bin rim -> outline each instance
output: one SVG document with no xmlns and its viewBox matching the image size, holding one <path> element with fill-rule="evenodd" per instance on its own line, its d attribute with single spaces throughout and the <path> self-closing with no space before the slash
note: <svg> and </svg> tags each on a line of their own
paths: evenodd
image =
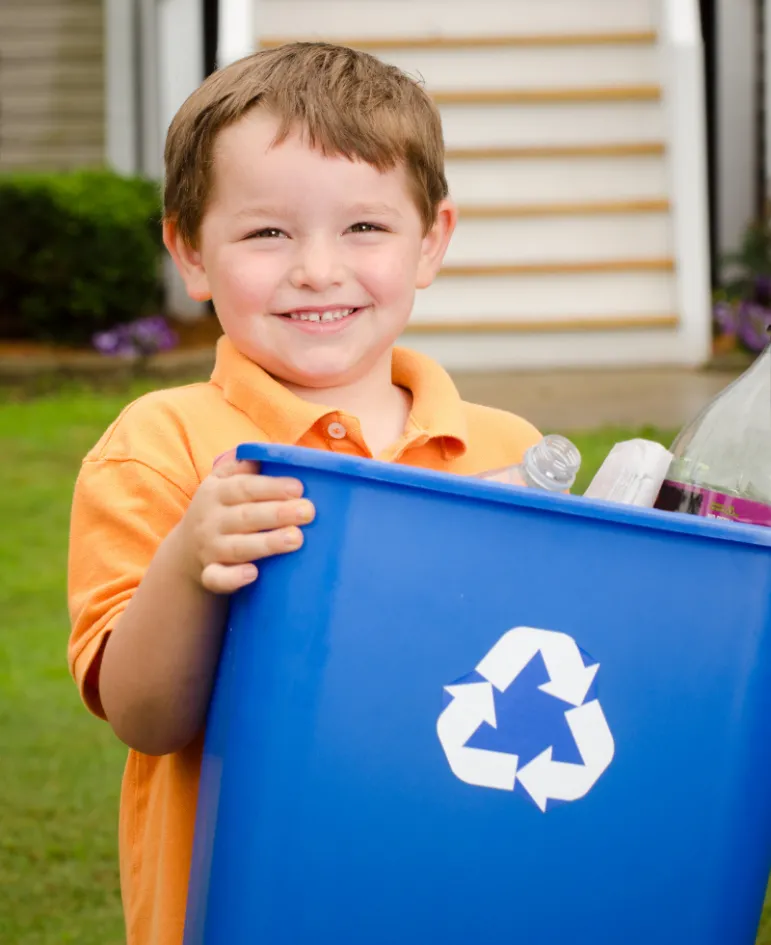
<svg viewBox="0 0 771 945">
<path fill-rule="evenodd" d="M 436 492 L 460 497 L 604 522 L 767 548 L 771 548 L 771 528 L 704 518 L 692 515 L 633 506 L 575 495 L 554 494 L 543 490 L 514 486 L 473 477 L 415 467 L 363 457 L 356 457 L 312 448 L 245 441 L 237 447 L 236 459 L 281 464 L 292 468 L 285 475 L 294 475 L 302 481 L 302 469 L 315 470 L 355 479 L 361 479 L 410 489 Z"/>
</svg>

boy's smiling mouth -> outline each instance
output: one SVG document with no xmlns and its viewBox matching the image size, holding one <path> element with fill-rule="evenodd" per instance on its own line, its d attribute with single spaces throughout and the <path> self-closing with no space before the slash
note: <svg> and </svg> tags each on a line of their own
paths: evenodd
<svg viewBox="0 0 771 945">
<path fill-rule="evenodd" d="M 365 307 L 321 307 L 316 309 L 306 308 L 279 313 L 280 317 L 292 322 L 307 330 L 326 330 L 343 327 L 344 323 L 363 311 Z"/>
</svg>

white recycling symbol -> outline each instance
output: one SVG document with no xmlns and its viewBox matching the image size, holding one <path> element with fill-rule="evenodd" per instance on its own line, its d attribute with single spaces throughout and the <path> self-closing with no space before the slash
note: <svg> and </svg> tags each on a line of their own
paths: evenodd
<svg viewBox="0 0 771 945">
<path fill-rule="evenodd" d="M 585 701 L 599 668 L 599 662 L 586 667 L 577 644 L 567 633 L 520 626 L 506 632 L 476 666 L 476 676 L 483 680 L 446 686 L 445 690 L 452 697 L 437 720 L 437 733 L 451 769 L 460 780 L 476 786 L 513 791 L 517 782 L 524 788 L 541 811 L 546 811 L 548 801 L 574 801 L 585 796 L 608 767 L 614 755 L 615 743 L 597 698 Z M 549 676 L 549 681 L 538 687 L 541 691 L 571 705 L 564 715 L 583 764 L 553 761 L 551 745 L 520 768 L 518 755 L 468 746 L 469 741 L 484 723 L 497 728 L 494 689 L 504 692 L 539 652 Z"/>
</svg>

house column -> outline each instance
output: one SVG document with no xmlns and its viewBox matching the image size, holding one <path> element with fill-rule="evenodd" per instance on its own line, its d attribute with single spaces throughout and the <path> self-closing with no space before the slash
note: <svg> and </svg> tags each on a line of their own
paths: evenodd
<svg viewBox="0 0 771 945">
<path fill-rule="evenodd" d="M 217 59 L 217 67 L 223 67 L 254 52 L 256 45 L 256 24 L 258 0 L 219 0 L 219 35 Z"/>
<path fill-rule="evenodd" d="M 139 167 L 139 122 L 138 87 L 136 71 L 137 20 L 134 0 L 104 0 L 105 81 L 105 159 L 108 165 L 119 173 L 128 175 L 137 173 Z"/>
<path fill-rule="evenodd" d="M 758 206 L 759 152 L 757 103 L 758 75 L 757 58 L 759 26 L 756 0 L 715 0 L 716 6 L 717 79 L 716 86 L 718 229 L 718 251 L 720 255 L 737 250 L 746 227 L 757 215 Z"/>
<path fill-rule="evenodd" d="M 155 117 L 156 140 L 151 147 L 153 156 L 157 162 L 157 172 L 153 176 L 162 177 L 163 149 L 168 128 L 177 110 L 204 79 L 204 39 L 203 35 L 204 13 L 202 0 L 141 0 L 155 6 L 155 20 L 157 28 L 157 55 L 153 57 L 157 71 L 157 113 Z M 192 320 L 201 316 L 207 310 L 203 304 L 190 299 L 169 256 L 164 259 L 167 308 L 179 318 Z"/>
</svg>

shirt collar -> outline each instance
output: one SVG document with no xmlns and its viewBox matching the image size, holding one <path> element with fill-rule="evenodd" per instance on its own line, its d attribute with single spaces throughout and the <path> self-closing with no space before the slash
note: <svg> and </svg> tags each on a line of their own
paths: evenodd
<svg viewBox="0 0 771 945">
<path fill-rule="evenodd" d="M 392 376 L 394 383 L 410 391 L 413 399 L 410 422 L 424 433 L 427 439 L 439 441 L 445 456 L 456 457 L 466 452 L 468 445 L 468 429 L 466 411 L 458 390 L 448 373 L 430 357 L 408 349 L 396 348 L 393 353 Z"/>
<path fill-rule="evenodd" d="M 322 417 L 335 412 L 334 408 L 305 401 L 285 388 L 258 365 L 239 352 L 227 336 L 222 336 L 217 343 L 215 365 L 211 377 L 212 382 L 221 388 L 226 400 L 249 417 L 271 442 L 295 445 Z M 439 440 L 444 453 L 449 456 L 461 455 L 467 448 L 468 430 L 463 402 L 452 380 L 445 370 L 429 357 L 407 349 L 397 348 L 393 352 L 392 375 L 394 383 L 411 391 L 413 401 L 409 423 L 427 440 Z"/>
</svg>

